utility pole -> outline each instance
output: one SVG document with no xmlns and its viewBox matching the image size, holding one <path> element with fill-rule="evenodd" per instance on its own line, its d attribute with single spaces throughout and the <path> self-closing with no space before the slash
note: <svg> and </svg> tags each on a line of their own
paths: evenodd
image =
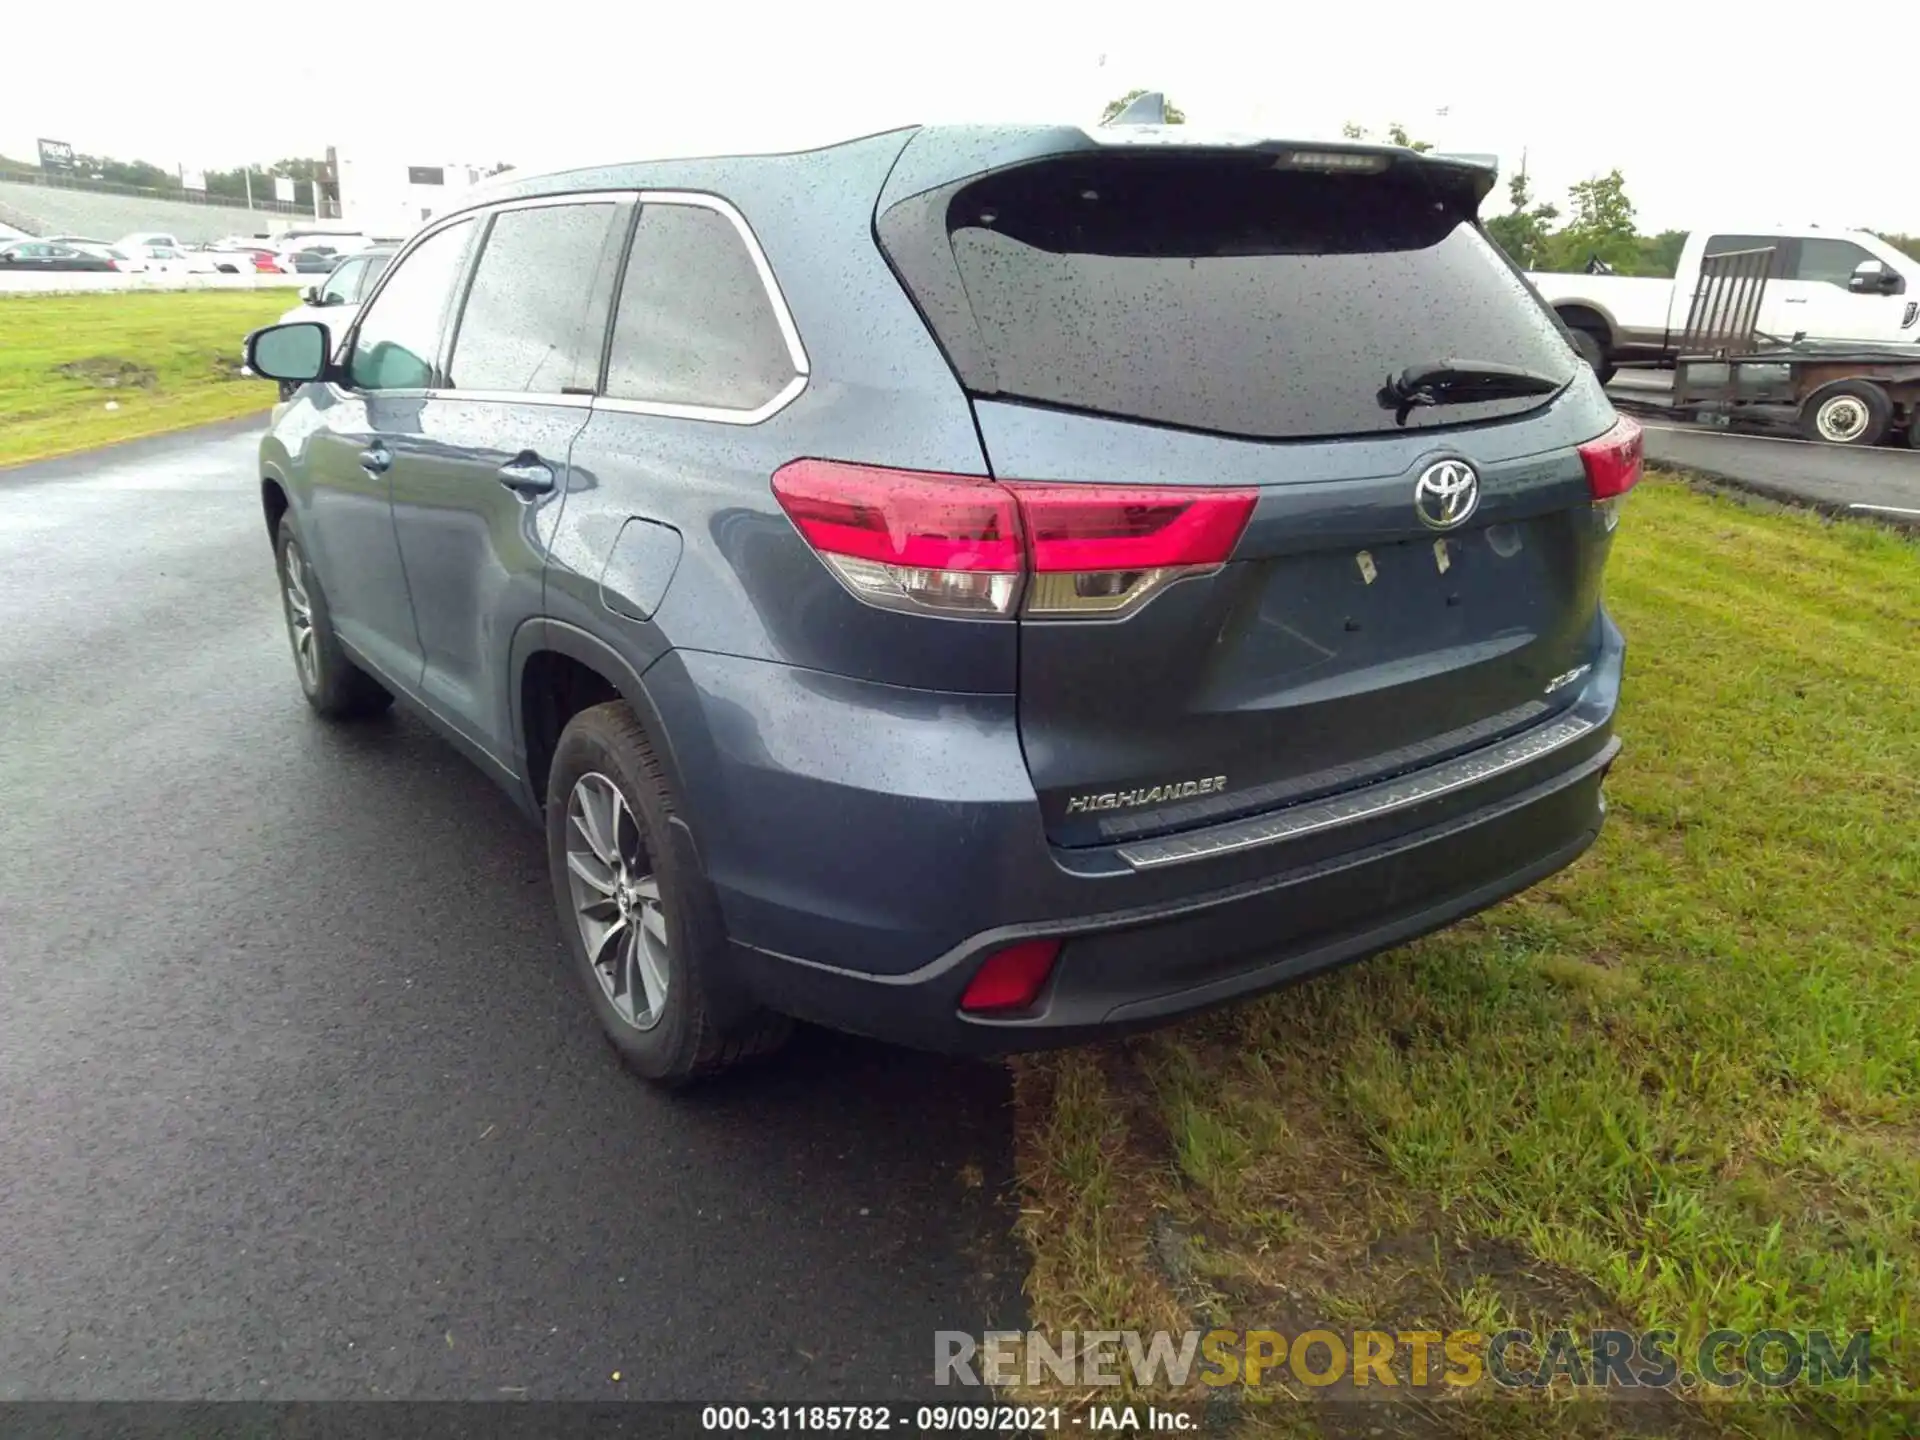
<svg viewBox="0 0 1920 1440">
<path fill-rule="evenodd" d="M 246 163 L 243 167 L 243 176 L 246 192 L 246 203 L 249 210 L 253 210 L 253 197 L 251 185 L 251 165 Z"/>
</svg>

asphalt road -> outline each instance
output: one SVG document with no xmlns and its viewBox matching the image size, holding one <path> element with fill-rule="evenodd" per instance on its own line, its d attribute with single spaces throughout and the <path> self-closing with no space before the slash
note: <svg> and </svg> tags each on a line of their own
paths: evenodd
<svg viewBox="0 0 1920 1440">
<path fill-rule="evenodd" d="M 538 835 L 480 775 L 411 718 L 334 731 L 308 714 L 286 649 L 252 477 L 253 425 L 226 427 L 0 475 L 0 1398 L 893 1398 L 928 1390 L 935 1330 L 1021 1324 L 1011 1206 L 1007 1077 L 998 1065 L 937 1059 L 809 1032 L 779 1061 L 682 1099 L 657 1096 L 621 1071 L 564 973 Z"/>
<path fill-rule="evenodd" d="M 1780 435 L 1730 431 L 1697 424 L 1642 416 L 1648 460 L 1728 481 L 1772 498 L 1909 525 L 1920 523 L 1920 452 L 1890 444 L 1866 448 L 1839 447 Z M 1610 394 L 1623 403 L 1663 404 L 1670 393 L 1672 376 L 1667 371 L 1622 371 L 1609 386 Z"/>
</svg>

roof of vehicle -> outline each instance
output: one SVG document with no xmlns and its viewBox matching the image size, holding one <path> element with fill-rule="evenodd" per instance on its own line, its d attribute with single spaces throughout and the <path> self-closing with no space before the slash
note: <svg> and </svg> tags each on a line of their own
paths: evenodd
<svg viewBox="0 0 1920 1440">
<path fill-rule="evenodd" d="M 697 188 L 752 171 L 833 165 L 842 158 L 855 164 L 875 147 L 891 145 L 900 159 L 887 178 L 880 207 L 948 182 L 1006 166 L 1066 154 L 1146 147 L 1197 150 L 1272 152 L 1276 155 L 1336 153 L 1383 157 L 1392 165 L 1417 165 L 1455 176 L 1486 194 L 1497 178 L 1488 157 L 1420 153 L 1394 145 L 1265 137 L 1179 125 L 1084 126 L 1027 124 L 907 126 L 808 150 L 647 160 L 530 175 L 512 171 L 471 188 L 450 215 L 506 200 L 600 189 Z"/>
</svg>

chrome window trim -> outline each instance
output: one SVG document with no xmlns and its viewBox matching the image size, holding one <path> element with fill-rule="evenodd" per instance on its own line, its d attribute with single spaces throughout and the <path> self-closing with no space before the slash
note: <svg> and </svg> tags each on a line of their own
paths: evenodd
<svg viewBox="0 0 1920 1440">
<path fill-rule="evenodd" d="M 657 417 L 706 421 L 741 426 L 758 425 L 785 408 L 806 388 L 810 378 L 804 374 L 797 374 L 769 400 L 752 410 L 742 410 L 661 402 L 629 400 L 601 395 L 592 398 L 592 409 Z"/>
<path fill-rule="evenodd" d="M 786 297 L 753 230 L 739 209 L 723 197 L 700 191 L 661 189 L 637 191 L 641 225 L 648 205 L 675 205 L 708 209 L 726 218 L 740 237 L 765 292 L 785 344 L 794 374 L 774 395 L 752 410 L 596 395 L 592 408 L 613 412 L 747 426 L 760 424 L 788 406 L 805 390 L 810 378 L 810 362 Z M 618 327 L 618 299 L 608 323 Z"/>
<path fill-rule="evenodd" d="M 490 217 L 502 212 L 568 205 L 635 203 L 643 219 L 646 205 L 680 205 L 711 210 L 727 219 L 740 237 L 770 303 L 795 373 L 772 397 L 750 410 L 594 395 L 483 391 L 436 387 L 375 391 L 351 389 L 330 381 L 329 388 L 339 395 L 534 403 L 745 426 L 762 424 L 797 399 L 810 382 L 810 362 L 786 297 L 757 238 L 743 214 L 726 198 L 700 191 L 623 189 L 573 192 L 488 203 L 442 215 L 427 224 L 390 258 L 373 291 L 358 305 L 352 326 L 339 342 L 350 359 L 351 347 L 345 343 L 381 295 L 389 279 L 422 243 L 447 228 L 469 221 L 481 224 L 482 252 Z M 451 349 L 455 327 L 449 326 L 442 347 Z M 610 329 L 617 321 L 617 304 L 607 319 Z M 443 369 L 451 357 L 443 353 L 436 361 Z M 461 279 L 462 305 L 470 274 Z M 479 257 L 470 255 L 467 262 L 469 271 Z"/>
<path fill-rule="evenodd" d="M 591 407 L 594 396 L 557 392 L 500 391 L 445 388 L 433 388 L 415 392 L 422 398 L 433 400 L 522 403 L 583 408 Z M 385 396 L 402 392 L 377 392 Z"/>
<path fill-rule="evenodd" d="M 1598 721 L 1574 714 L 1542 728 L 1406 776 L 1319 801 L 1304 802 L 1269 814 L 1226 823 L 1196 834 L 1176 834 L 1119 846 L 1117 855 L 1133 870 L 1151 869 L 1282 842 L 1389 814 L 1476 785 L 1550 754 L 1595 731 Z"/>
</svg>

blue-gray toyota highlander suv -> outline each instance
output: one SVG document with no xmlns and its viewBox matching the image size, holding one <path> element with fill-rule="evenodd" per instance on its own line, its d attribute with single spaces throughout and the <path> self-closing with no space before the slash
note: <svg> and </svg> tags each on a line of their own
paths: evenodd
<svg viewBox="0 0 1920 1440">
<path fill-rule="evenodd" d="M 1082 1039 L 1268 990 L 1471 914 L 1569 864 L 1600 828 L 1623 645 L 1600 600 L 1620 500 L 1640 475 L 1640 440 L 1475 218 L 1493 174 L 1475 163 L 1381 147 L 1192 139 L 1181 128 L 907 128 L 807 153 L 640 164 L 512 181 L 433 221 L 406 246 L 344 336 L 296 323 L 249 337 L 252 370 L 300 385 L 262 443 L 261 486 L 301 686 L 322 716 L 348 720 L 403 699 L 543 820 L 565 941 L 602 1026 L 640 1074 L 677 1082 L 774 1043 L 792 1016 L 930 1048 L 1001 1051 Z"/>
</svg>

